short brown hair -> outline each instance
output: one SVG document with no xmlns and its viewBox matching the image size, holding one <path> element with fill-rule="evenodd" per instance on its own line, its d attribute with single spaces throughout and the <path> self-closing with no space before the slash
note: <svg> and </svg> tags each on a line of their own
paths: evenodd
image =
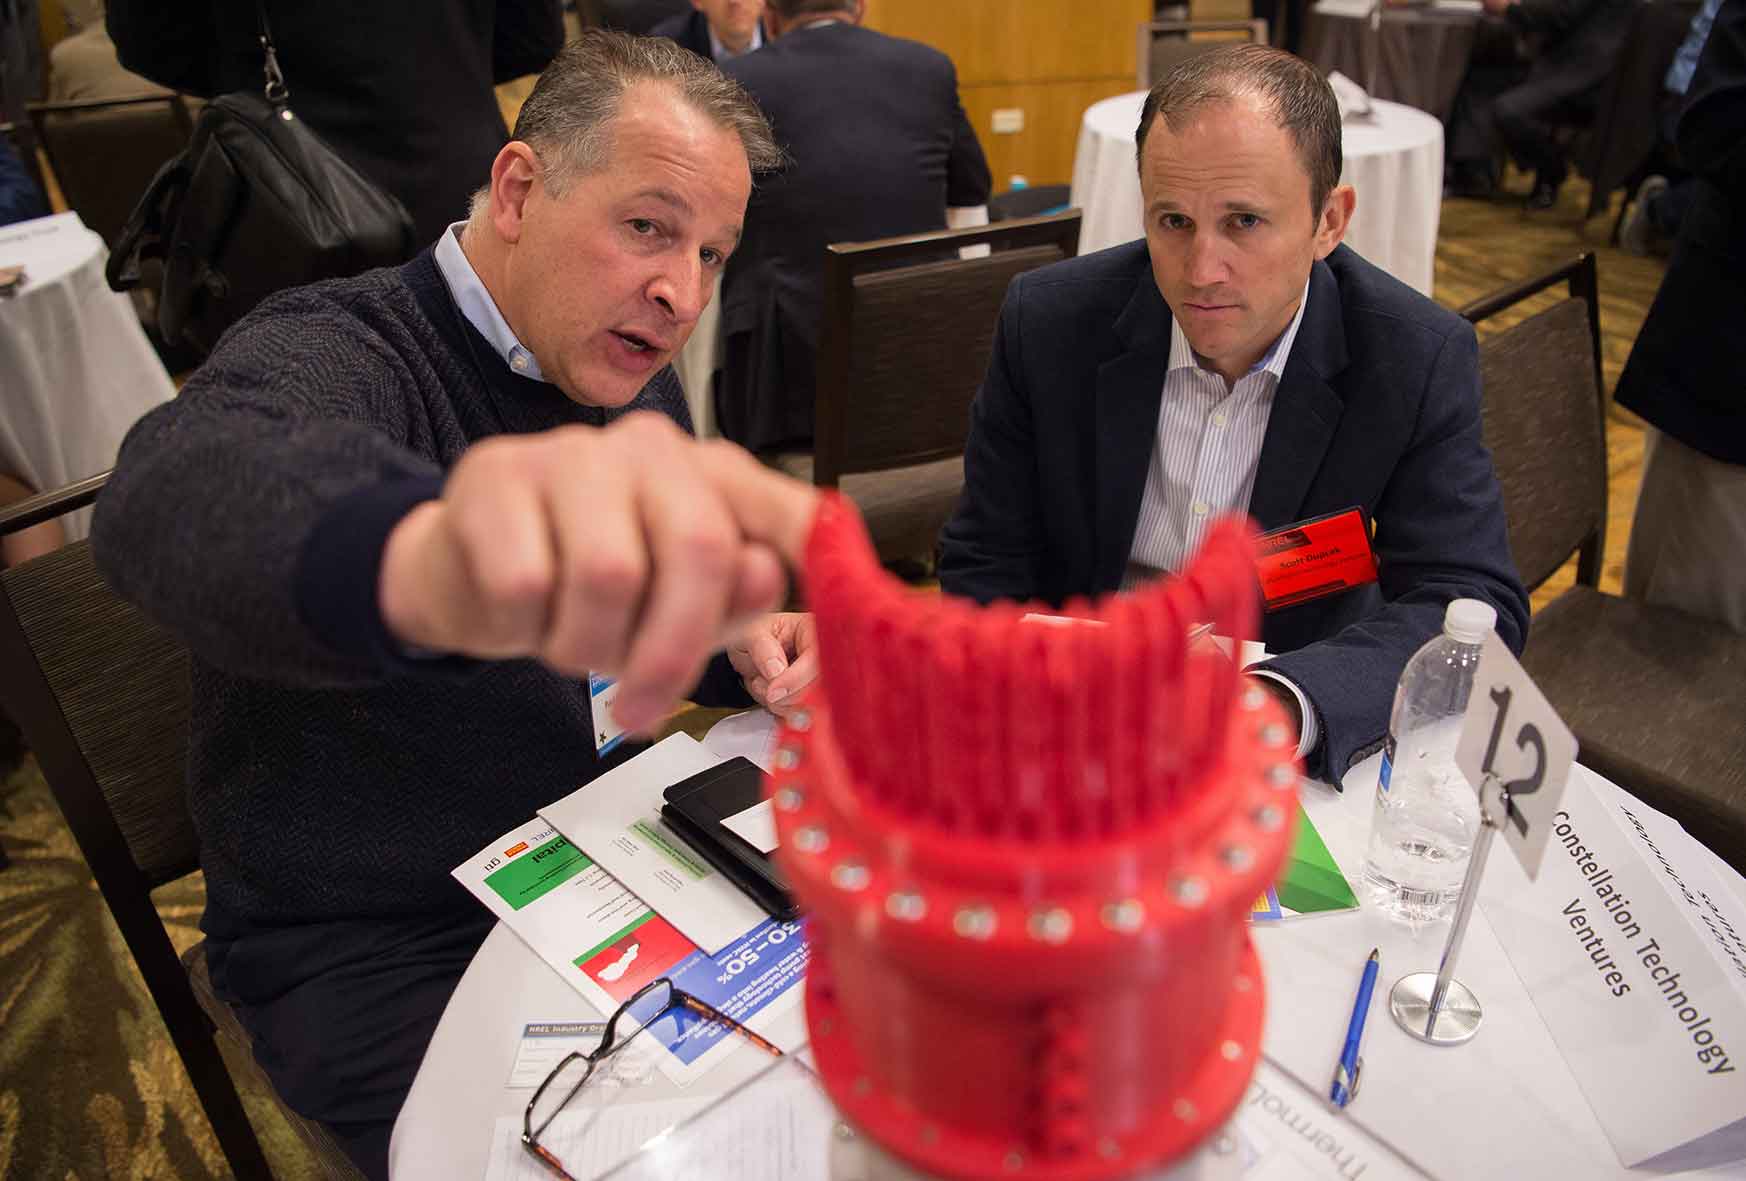
<svg viewBox="0 0 1746 1181">
<path fill-rule="evenodd" d="M 783 160 L 768 122 L 749 93 L 708 61 L 665 38 L 642 37 L 606 30 L 591 30 L 567 44 L 541 74 L 518 116 L 512 137 L 533 146 L 547 172 L 546 185 L 559 196 L 575 178 L 607 166 L 612 122 L 627 90 L 640 81 L 664 82 L 674 87 L 685 102 L 723 128 L 737 134 L 753 174 L 773 171 Z"/>
<path fill-rule="evenodd" d="M 1341 119 L 1332 89 L 1315 67 L 1288 52 L 1257 44 L 1239 44 L 1202 52 L 1176 65 L 1151 88 L 1144 103 L 1136 136 L 1136 161 L 1141 163 L 1148 134 L 1158 116 L 1175 131 L 1204 106 L 1245 96 L 1257 97 L 1282 129 L 1291 135 L 1310 180 L 1312 216 L 1319 216 L 1328 195 L 1338 183 L 1343 164 Z"/>
</svg>

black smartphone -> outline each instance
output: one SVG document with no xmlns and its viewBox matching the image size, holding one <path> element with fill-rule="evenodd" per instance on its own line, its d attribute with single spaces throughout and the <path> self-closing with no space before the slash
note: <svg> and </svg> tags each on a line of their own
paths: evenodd
<svg viewBox="0 0 1746 1181">
<path fill-rule="evenodd" d="M 772 859 L 723 825 L 722 821 L 758 804 L 762 798 L 762 770 L 745 758 L 736 757 L 665 789 L 661 818 L 692 849 L 775 919 L 792 920 L 799 915 L 786 883 Z"/>
</svg>

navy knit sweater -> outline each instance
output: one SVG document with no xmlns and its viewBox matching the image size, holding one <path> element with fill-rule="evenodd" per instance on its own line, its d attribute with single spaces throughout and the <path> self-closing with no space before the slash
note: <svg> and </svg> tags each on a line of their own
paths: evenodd
<svg viewBox="0 0 1746 1181">
<path fill-rule="evenodd" d="M 207 932 L 223 939 L 272 928 L 433 915 L 477 906 L 449 877 L 449 870 L 490 840 L 633 752 L 596 759 L 586 685 L 529 662 L 415 661 L 400 654 L 382 625 L 374 593 L 387 532 L 413 504 L 438 494 L 443 474 L 476 439 L 578 423 L 600 425 L 620 413 L 577 405 L 551 385 L 516 376 L 458 313 L 429 251 L 403 266 L 279 294 L 237 324 L 175 400 L 146 415 L 131 431 L 96 511 L 92 538 L 98 563 L 116 590 L 184 640 L 193 654 L 189 784 L 208 887 Z M 628 409 L 656 409 L 691 429 L 683 394 L 669 367 L 654 378 Z M 698 698 L 722 698 L 737 683 L 719 658 Z"/>
</svg>

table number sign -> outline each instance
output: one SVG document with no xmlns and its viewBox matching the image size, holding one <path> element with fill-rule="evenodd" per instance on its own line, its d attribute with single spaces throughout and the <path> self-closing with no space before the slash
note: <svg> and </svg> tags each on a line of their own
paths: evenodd
<svg viewBox="0 0 1746 1181">
<path fill-rule="evenodd" d="M 1502 834 L 1530 878 L 1537 876 L 1565 784 L 1577 752 L 1576 739 L 1494 630 L 1486 636 L 1456 754 L 1456 765 L 1478 791 L 1489 776 L 1498 780 L 1509 794 Z"/>
</svg>

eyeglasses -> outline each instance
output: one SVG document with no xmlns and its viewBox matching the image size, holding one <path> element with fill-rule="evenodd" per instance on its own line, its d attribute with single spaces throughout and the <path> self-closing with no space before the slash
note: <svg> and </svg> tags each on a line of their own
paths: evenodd
<svg viewBox="0 0 1746 1181">
<path fill-rule="evenodd" d="M 662 977 L 648 983 L 620 1005 L 608 1019 L 599 1045 L 586 1055 L 575 1051 L 563 1059 L 536 1089 L 524 1112 L 523 1148 L 561 1181 L 576 1181 L 551 1151 L 538 1142 L 556 1116 L 564 1110 L 595 1074 L 597 1066 L 629 1044 L 658 1019 L 675 1010 L 687 1010 L 740 1035 L 774 1057 L 784 1054 L 779 1047 L 701 999 L 677 987 L 668 977 Z M 555 1100 L 544 1101 L 549 1090 Z"/>
</svg>

